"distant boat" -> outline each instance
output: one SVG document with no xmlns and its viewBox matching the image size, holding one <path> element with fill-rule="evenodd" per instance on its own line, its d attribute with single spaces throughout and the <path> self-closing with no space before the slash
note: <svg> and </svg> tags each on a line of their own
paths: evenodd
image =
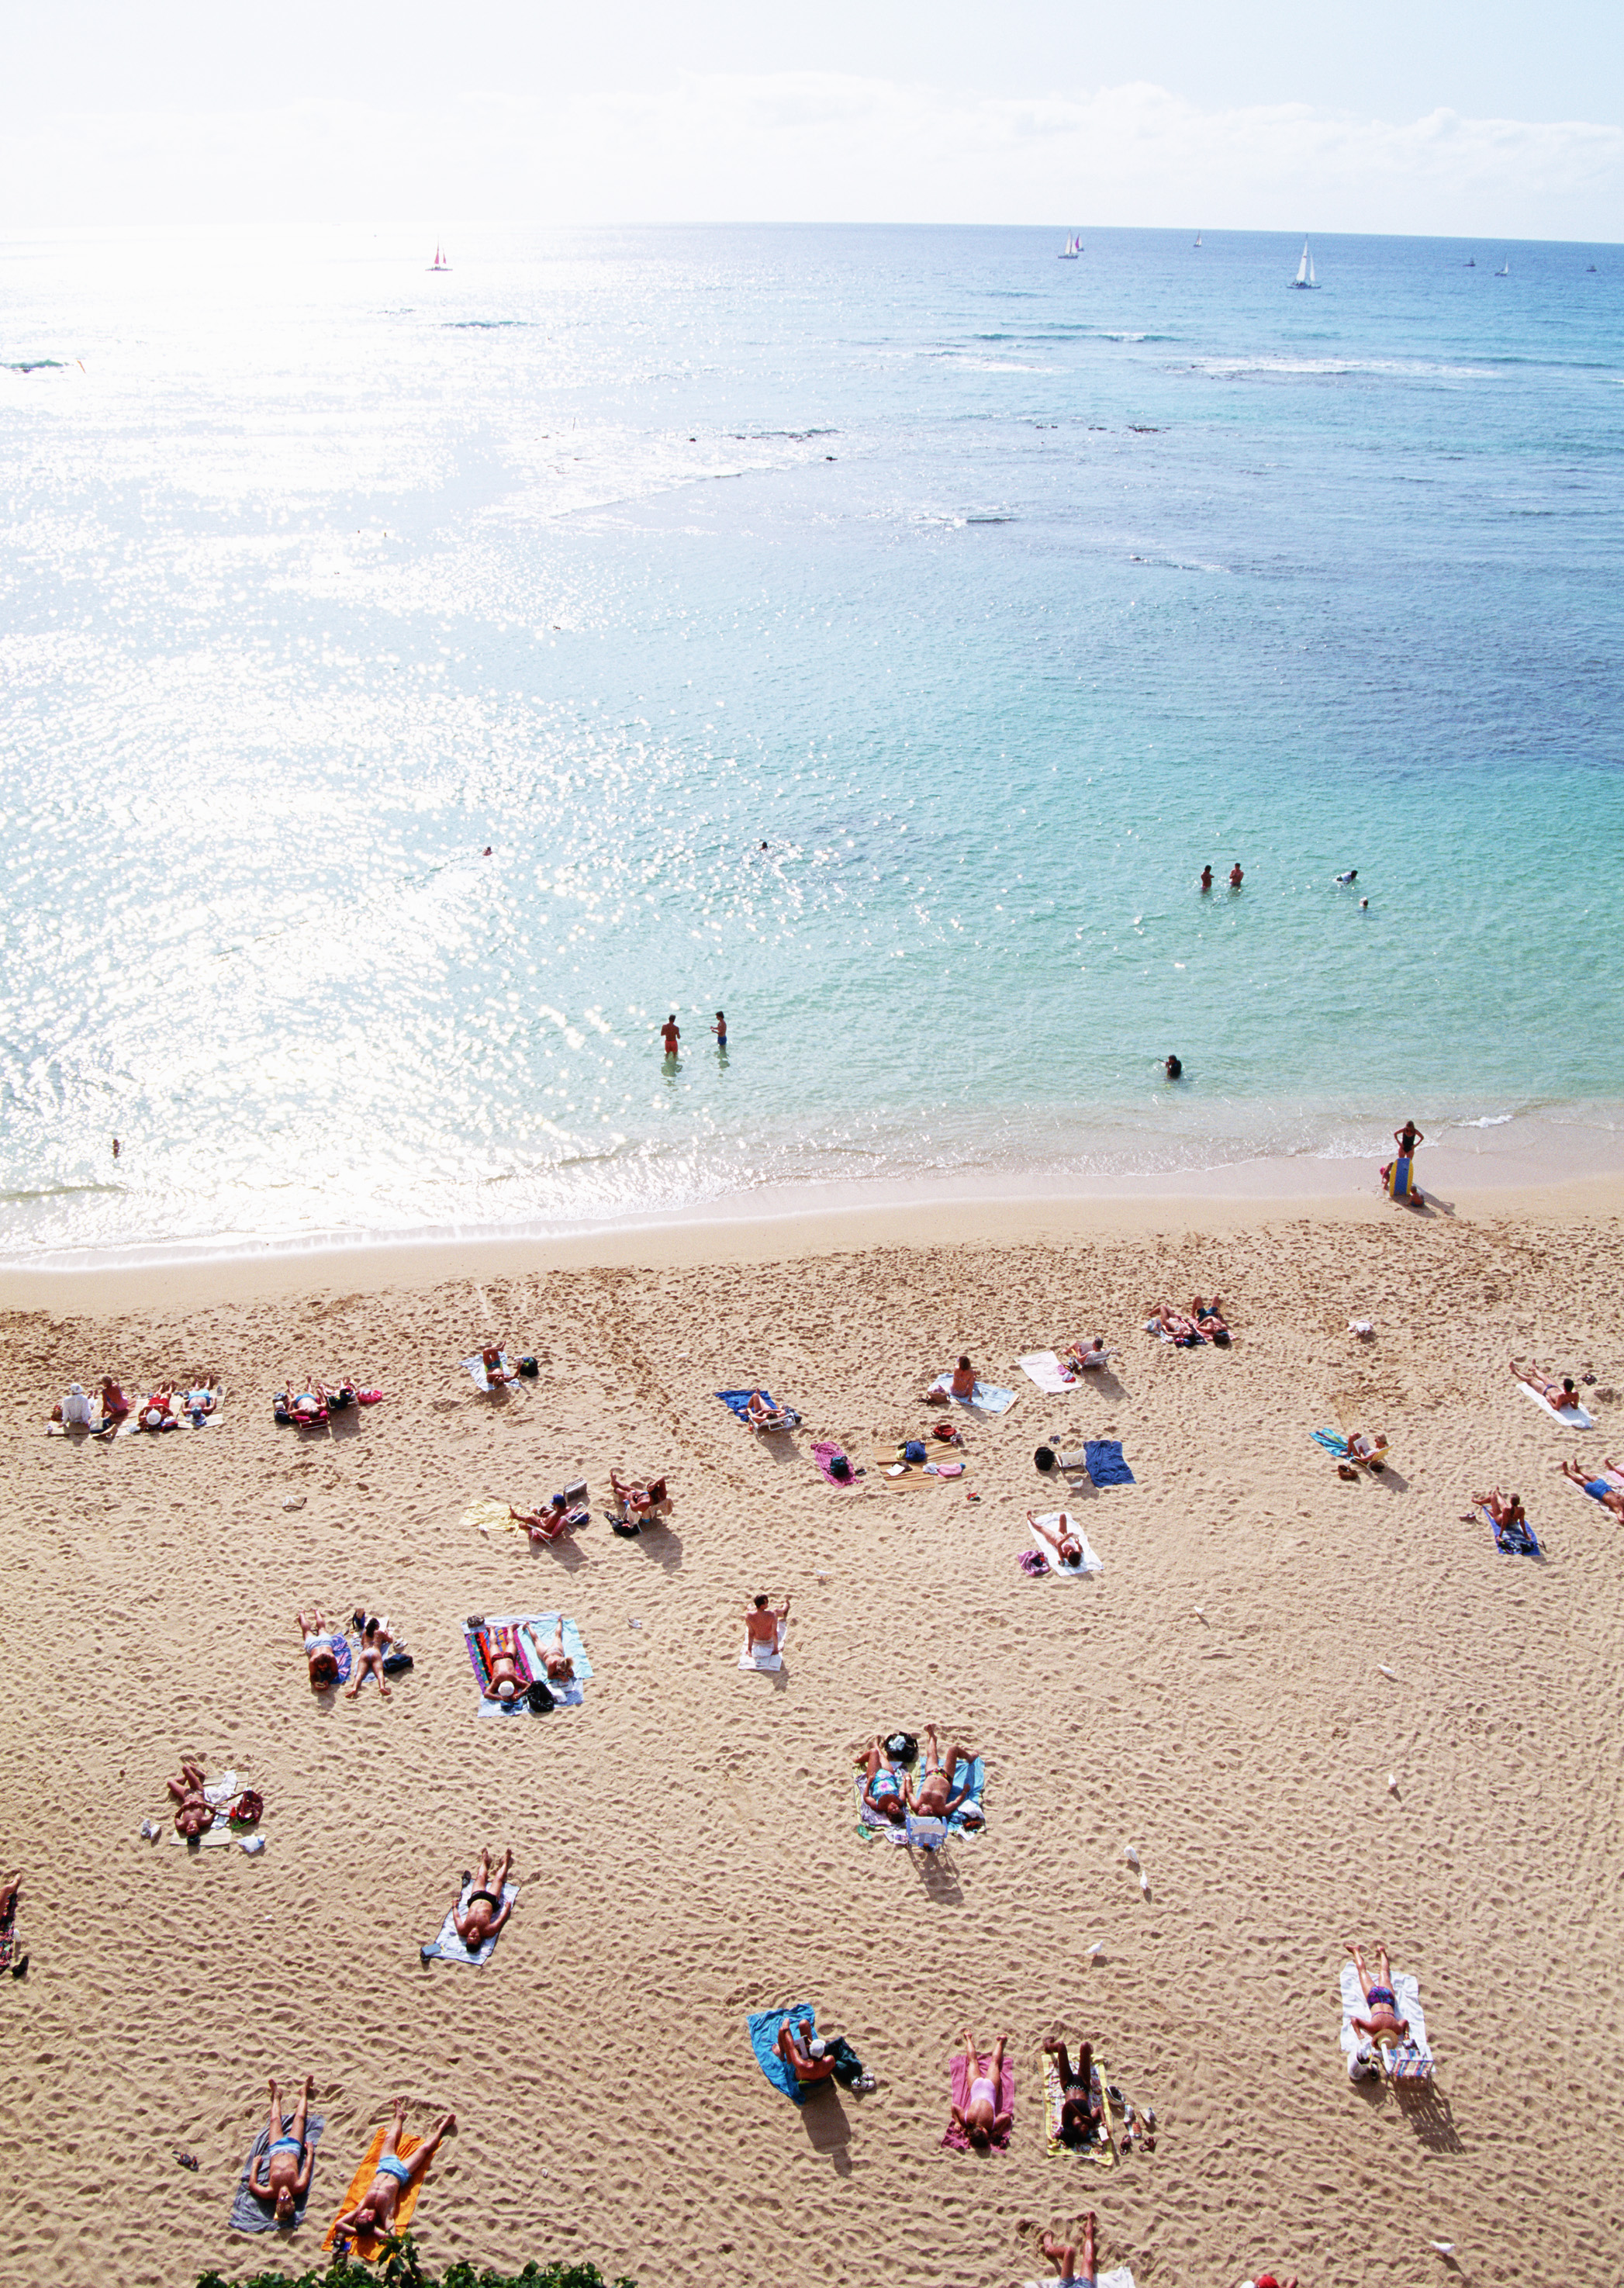
<svg viewBox="0 0 1624 2288">
<path fill-rule="evenodd" d="M 1464 266 L 1470 269 L 1475 269 L 1475 258 L 1469 258 Z"/>
<path fill-rule="evenodd" d="M 1083 250 L 1083 243 L 1079 234 L 1073 234 L 1057 258 L 1070 260 L 1077 259 Z"/>
<path fill-rule="evenodd" d="M 1498 277 L 1509 276 L 1509 264 L 1508 257 L 1501 268 L 1493 274 Z"/>
<path fill-rule="evenodd" d="M 1596 274 L 1596 266 L 1593 264 L 1588 266 L 1587 274 Z"/>
<path fill-rule="evenodd" d="M 1199 230 L 1193 243 L 1194 249 L 1199 250 L 1202 247 L 1202 234 Z"/>
<path fill-rule="evenodd" d="M 437 242 L 434 258 L 430 267 L 432 272 L 448 272 L 451 266 L 444 255 L 440 243 Z"/>
<path fill-rule="evenodd" d="M 1317 283 L 1309 242 L 1305 236 L 1303 247 L 1294 284 L 1295 288 L 1302 290 L 1314 289 Z"/>
</svg>

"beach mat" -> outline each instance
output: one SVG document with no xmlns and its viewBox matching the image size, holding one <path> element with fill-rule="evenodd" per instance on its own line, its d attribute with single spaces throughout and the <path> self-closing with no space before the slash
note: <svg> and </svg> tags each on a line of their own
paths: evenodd
<svg viewBox="0 0 1624 2288">
<path fill-rule="evenodd" d="M 1088 1474 L 1097 1488 L 1135 1483 L 1134 1474 L 1125 1460 L 1121 1442 L 1113 1439 L 1085 1441 Z"/>
<path fill-rule="evenodd" d="M 1409 2080 L 1430 2079 L 1434 2067 L 1419 1998 L 1418 1981 L 1414 1974 L 1395 1973 L 1391 1982 L 1399 2016 L 1409 2022 L 1409 2037 L 1403 2045 L 1386 2044 L 1380 2051 L 1391 2078 Z M 1342 2017 L 1339 2041 L 1351 2065 L 1364 2038 L 1357 2033 L 1351 2022 L 1354 2014 L 1367 2015 L 1357 1970 L 1351 1960 L 1344 1960 L 1340 1972 Z"/>
<path fill-rule="evenodd" d="M 952 1402 L 985 1414 L 998 1416 L 1015 1404 L 1017 1394 L 1012 1390 L 977 1380 L 970 1396 L 966 1399 L 954 1399 L 951 1390 L 952 1369 L 943 1371 L 931 1386 L 931 1391 L 948 1396 Z"/>
<path fill-rule="evenodd" d="M 991 2150 L 1001 2153 L 1008 2150 L 1012 2127 L 1014 2085 L 1012 2062 L 1006 2051 L 1002 2070 L 996 2111 L 1011 2117 L 1005 2127 L 992 2137 Z M 951 2070 L 952 2103 L 963 2112 L 968 2103 L 970 2077 L 969 2062 L 962 2051 L 954 2055 Z M 941 2141 L 943 2147 L 958 2152 L 972 2150 L 966 2133 L 955 2124 L 951 2124 Z"/>
<path fill-rule="evenodd" d="M 1079 1386 L 1080 1378 L 1060 1363 L 1058 1354 L 1051 1350 L 1021 1356 L 1017 1363 L 1039 1389 L 1049 1394 L 1065 1394 Z"/>
<path fill-rule="evenodd" d="M 270 2136 L 268 2123 L 262 2126 L 250 2149 L 232 2205 L 227 2228 L 244 2234 L 280 2230 L 273 2206 L 256 2197 L 250 2189 L 250 2174 L 257 2160 L 269 2149 Z M 311 2114 L 306 2120 L 305 2142 L 313 2157 L 324 2125 L 323 2117 Z M 302 2224 L 314 2183 L 314 2168 L 306 2192 L 297 2198 L 293 2224 L 286 2229 L 296 2229 Z M 281 2133 L 289 2135 L 294 2117 L 290 2112 L 282 2118 Z"/>
<path fill-rule="evenodd" d="M 1573 1429 L 1590 1429 L 1595 1427 L 1593 1417 L 1583 1405 L 1576 1402 L 1559 1410 L 1554 1406 L 1542 1395 L 1520 1380 L 1514 1378 L 1517 1387 L 1526 1398 L 1565 1428 Z"/>
<path fill-rule="evenodd" d="M 475 1953 L 471 1954 L 455 1927 L 454 1911 L 448 1911 L 437 1938 L 419 1950 L 424 1960 L 438 1959 L 479 1967 L 488 1961 L 502 1934 L 487 1938 Z M 471 1876 L 460 1891 L 457 1906 L 464 1911 L 474 1887 Z M 511 1879 L 503 1887 L 503 1903 L 511 1903 L 516 1896 L 519 1886 Z"/>
<path fill-rule="evenodd" d="M 811 2006 L 795 2006 L 788 2009 L 750 2013 L 747 2020 L 751 2046 L 759 2067 L 772 2085 L 798 2105 L 804 2104 L 817 2085 L 800 2085 L 776 2046 L 779 2031 L 788 2019 L 798 2026 L 804 2019 L 816 2019 Z"/>
<path fill-rule="evenodd" d="M 906 1465 L 900 1475 L 891 1476 L 887 1473 L 897 1466 L 899 1458 L 895 1445 L 874 1449 L 866 1466 L 868 1475 L 865 1482 L 897 1493 L 908 1493 L 946 1486 L 963 1485 L 971 1474 L 971 1466 L 958 1450 L 943 1442 L 931 1441 L 932 1449 L 939 1446 L 940 1451 L 931 1450 L 928 1460 L 964 1462 L 963 1469 L 954 1477 L 945 1478 L 923 1464 Z"/>
<path fill-rule="evenodd" d="M 338 2217 L 345 2213 L 368 2189 L 377 2173 L 376 2164 L 385 2141 L 386 2130 L 381 2125 L 375 2133 L 364 2157 L 351 2180 L 321 2245 L 325 2252 L 334 2247 Z M 394 2236 L 403 2235 L 409 2222 L 424 2181 L 402 2189 L 391 2230 Z M 351 2241 L 353 2253 L 367 2263 L 376 2262 L 382 2251 L 382 2241 L 368 2233 Z M 397 2148 L 398 2158 L 408 2161 L 423 2140 L 403 2132 Z"/>
<path fill-rule="evenodd" d="M 1080 1567 L 1072 1569 L 1059 1563 L 1052 1548 L 1029 1521 L 1028 1529 L 1031 1538 L 1046 1561 L 1050 1577 L 1073 1581 L 1104 1572 L 1103 1561 L 1092 1548 L 1080 1523 L 1068 1513 L 1043 1513 L 1043 1522 L 1059 1529 L 1062 1518 L 1067 1521 L 1082 1550 L 1082 1561 Z"/>
</svg>

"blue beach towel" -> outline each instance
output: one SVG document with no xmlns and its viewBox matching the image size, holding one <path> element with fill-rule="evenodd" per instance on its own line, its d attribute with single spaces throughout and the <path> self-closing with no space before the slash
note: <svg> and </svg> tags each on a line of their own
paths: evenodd
<svg viewBox="0 0 1624 2288">
<path fill-rule="evenodd" d="M 1327 1429 L 1319 1429 L 1311 1434 L 1314 1442 L 1338 1459 L 1346 1459 L 1348 1452 L 1348 1446 L 1345 1438 Z"/>
<path fill-rule="evenodd" d="M 804 2103 L 813 2085 L 800 2085 L 776 2046 L 780 2030 L 787 2021 L 793 2020 L 798 2027 L 802 2019 L 815 2019 L 812 2006 L 795 2006 L 791 2009 L 750 2013 L 747 2018 L 751 2046 L 764 2075 L 775 2088 L 798 2104 Z"/>
<path fill-rule="evenodd" d="M 1089 1476 L 1097 1488 L 1137 1482 L 1124 1458 L 1121 1442 L 1117 1440 L 1085 1441 L 1085 1450 Z"/>
<path fill-rule="evenodd" d="M 1498 1528 L 1489 1512 L 1479 1504 L 1479 1513 L 1489 1525 L 1497 1548 L 1501 1553 L 1537 1556 L 1542 1554 L 1532 1525 L 1526 1524 L 1521 1529 L 1513 1528 L 1509 1529 Z"/>
<path fill-rule="evenodd" d="M 752 1390 L 717 1391 L 717 1395 L 740 1420 L 749 1426 L 748 1407 Z M 790 1427 L 798 1426 L 801 1418 L 795 1409 L 786 1406 L 780 1408 L 768 1389 L 758 1386 L 763 1399 L 780 1414 L 786 1425 Z"/>
<path fill-rule="evenodd" d="M 259 2233 L 279 2230 L 273 2205 L 257 2198 L 249 2189 L 250 2173 L 256 2160 L 266 2151 L 270 2141 L 268 2125 L 262 2126 L 250 2149 L 234 2196 L 227 2228 L 242 2233 Z M 322 2117 L 312 2114 L 306 2117 L 305 2143 L 313 2156 L 325 2124 Z M 294 2228 L 302 2222 L 314 2181 L 313 2167 L 310 2189 L 297 2198 Z M 289 2134 L 294 2117 L 290 2112 L 282 2118 L 282 2134 Z"/>
<path fill-rule="evenodd" d="M 964 1809 L 970 1804 L 981 1812 L 985 1822 L 985 1811 L 982 1800 L 986 1782 L 985 1759 L 978 1754 L 971 1760 L 969 1795 L 950 1815 L 947 1823 L 950 1833 L 985 1831 L 966 1830 L 963 1816 Z"/>
</svg>

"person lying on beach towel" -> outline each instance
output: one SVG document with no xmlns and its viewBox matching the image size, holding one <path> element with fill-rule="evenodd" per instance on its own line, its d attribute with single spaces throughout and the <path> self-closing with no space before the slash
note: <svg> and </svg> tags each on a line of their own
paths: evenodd
<svg viewBox="0 0 1624 2288">
<path fill-rule="evenodd" d="M 956 1744 L 950 1750 L 945 1766 L 941 1758 L 936 1728 L 929 1723 L 925 1728 L 926 1751 L 924 1767 L 917 1784 L 907 1783 L 905 1787 L 906 1807 L 920 1817 L 947 1820 L 964 1805 L 971 1794 L 975 1754 Z M 978 1810 L 973 1819 L 967 1817 L 967 1824 L 981 1824 Z"/>
<path fill-rule="evenodd" d="M 1559 1378 L 1545 1375 L 1532 1360 L 1525 1370 L 1514 1359 L 1509 1362 L 1509 1370 L 1517 1380 L 1553 1410 L 1580 1409 L 1582 1405 L 1574 1380 L 1570 1376 Z"/>
<path fill-rule="evenodd" d="M 1058 2288 L 1097 2288 L 1097 2278 L 1096 2259 L 1097 2217 L 1091 2209 L 1084 2216 L 1080 2262 L 1078 2245 L 1046 2229 L 1039 2235 L 1037 2252 L 1046 2261 L 1056 2265 Z"/>
<path fill-rule="evenodd" d="M 336 2218 L 332 2234 L 352 2234 L 363 2238 L 381 2238 L 391 2230 L 403 2192 L 422 2181 L 444 2136 L 456 2129 L 456 2115 L 447 2112 L 427 2139 L 415 2149 L 408 2160 L 399 2158 L 398 2146 L 404 2125 L 405 2099 L 395 2100 L 393 2122 L 385 2135 L 370 2185 L 357 2201 Z"/>
<path fill-rule="evenodd" d="M 483 1698 L 507 1701 L 518 1696 L 526 1680 L 519 1676 L 518 1665 L 521 1654 L 515 1625 L 500 1625 L 491 1627 L 484 1635 L 489 1669 L 489 1680 L 483 1688 Z"/>
<path fill-rule="evenodd" d="M 1474 1493 L 1471 1498 L 1491 1523 L 1497 1548 L 1511 1553 L 1540 1554 L 1539 1545 L 1518 1495 L 1514 1494 L 1507 1500 L 1497 1487 L 1486 1492 Z"/>
<path fill-rule="evenodd" d="M 394 1641 L 387 1620 L 359 1614 L 355 1617 L 358 1640 L 354 1679 L 345 1696 L 353 1698 L 357 1696 L 368 1674 L 375 1675 L 382 1698 L 392 1696 L 384 1664 Z"/>
<path fill-rule="evenodd" d="M 1345 1951 L 1351 1957 L 1369 2016 L 1364 2019 L 1355 2014 L 1351 2022 L 1356 2033 L 1379 2045 L 1382 2041 L 1403 2042 L 1408 2033 L 1408 2020 L 1398 2016 L 1389 1955 L 1384 1946 L 1379 1944 L 1376 1950 L 1380 1980 L 1372 1983 L 1359 1944 L 1348 1942 Z"/>
<path fill-rule="evenodd" d="M 482 1347 L 479 1355 L 484 1371 L 487 1386 L 491 1388 L 519 1379 L 518 1367 L 509 1365 L 505 1358 L 505 1338 L 495 1344 Z"/>
<path fill-rule="evenodd" d="M 574 1659 L 566 1650 L 564 1637 L 564 1617 L 560 1613 L 556 1621 L 554 1633 L 545 1645 L 537 1647 L 546 1676 L 550 1682 L 566 1683 L 574 1681 L 576 1672 Z M 532 1642 L 536 1642 L 533 1634 Z"/>
<path fill-rule="evenodd" d="M 1030 1529 L 1053 1552 L 1056 1562 L 1067 1572 L 1080 1571 L 1086 1562 L 1087 1552 L 1082 1539 L 1073 1529 L 1069 1514 L 1064 1512 L 1042 1515 L 1027 1511 L 1026 1517 Z"/>
<path fill-rule="evenodd" d="M 1560 1465 L 1560 1473 L 1618 1517 L 1624 1518 L 1624 1490 L 1604 1475 L 1591 1476 L 1576 1458 Z M 1603 1465 L 1605 1469 L 1615 1472 L 1615 1466 L 1609 1462 Z"/>
<path fill-rule="evenodd" d="M 989 2151 L 994 2142 L 1007 2139 L 1013 2117 L 1002 2104 L 1006 2037 L 999 2037 L 986 2071 L 970 2030 L 966 2029 L 963 2036 L 967 2074 L 967 2095 L 963 2108 L 955 2101 L 950 2108 L 950 2132 L 958 2131 L 979 2151 Z"/>
<path fill-rule="evenodd" d="M 1222 1314 L 1220 1299 L 1216 1294 L 1208 1304 L 1198 1295 L 1192 1299 L 1191 1315 L 1200 1332 L 1209 1341 L 1220 1347 L 1227 1347 L 1231 1340 L 1231 1331 Z"/>
<path fill-rule="evenodd" d="M 154 1433 L 177 1428 L 178 1424 L 175 1410 L 175 1385 L 170 1382 L 161 1385 L 147 1395 L 138 1411 L 138 1426 L 140 1430 Z"/>
<path fill-rule="evenodd" d="M 1163 1306 L 1154 1306 L 1146 1323 L 1146 1331 L 1177 1347 L 1200 1347 L 1207 1339 L 1191 1317 Z"/>
<path fill-rule="evenodd" d="M 273 1406 L 274 1418 L 281 1424 L 301 1427 L 319 1426 L 328 1420 L 328 1410 L 318 1382 L 313 1378 L 308 1379 L 307 1387 L 297 1387 L 294 1378 L 289 1378 L 285 1390 L 276 1393 Z"/>
<path fill-rule="evenodd" d="M 341 1633 L 329 1629 L 318 1608 L 307 1614 L 302 1611 L 297 1616 L 313 1690 L 326 1691 L 343 1681 L 349 1670 L 348 1645 Z"/>
<path fill-rule="evenodd" d="M 907 1776 L 890 1755 L 884 1744 L 876 1736 L 862 1760 L 866 1774 L 861 1797 L 863 1812 L 877 1824 L 883 1823 L 899 1827 L 905 1823 L 907 1810 Z"/>
<path fill-rule="evenodd" d="M 177 1805 L 173 1822 L 178 1834 L 189 1840 L 200 1836 L 213 1825 L 216 1808 L 206 1800 L 204 1772 L 193 1761 L 183 1762 L 179 1776 L 167 1780 L 167 1791 Z"/>
<path fill-rule="evenodd" d="M 309 2101 L 313 2090 L 313 2077 L 306 2075 L 289 2132 L 284 2133 L 278 2086 L 273 2077 L 269 2082 L 269 2141 L 265 2149 L 255 2156 L 249 2167 L 248 2188 L 256 2199 L 273 2208 L 278 2223 L 291 2224 L 302 2197 L 309 2192 L 315 2153 L 305 2139 Z"/>
<path fill-rule="evenodd" d="M 452 1920 L 459 1939 L 471 1955 L 496 1936 L 511 1915 L 512 1904 L 503 1895 L 512 1860 L 511 1846 L 507 1847 L 493 1872 L 488 1847 L 481 1850 L 476 1887 L 452 1910 Z"/>
<path fill-rule="evenodd" d="M 1104 2120 L 1104 2095 L 1095 2088 L 1092 2043 L 1082 2042 L 1074 2068 L 1065 2040 L 1052 2036 L 1041 2046 L 1045 2055 L 1054 2058 L 1060 2093 L 1059 2134 L 1065 2144 L 1077 2149 L 1094 2141 Z"/>
</svg>

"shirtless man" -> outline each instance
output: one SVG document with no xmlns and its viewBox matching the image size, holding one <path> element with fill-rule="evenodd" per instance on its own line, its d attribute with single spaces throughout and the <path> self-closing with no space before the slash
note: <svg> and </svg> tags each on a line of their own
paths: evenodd
<svg viewBox="0 0 1624 2288">
<path fill-rule="evenodd" d="M 1356 2032 L 1378 2043 L 1385 2039 L 1401 2043 L 1408 2034 L 1408 2020 L 1398 2017 L 1388 1952 L 1380 1943 L 1376 1950 L 1381 1979 L 1374 1983 L 1370 1981 L 1361 1950 L 1356 1943 L 1349 1942 L 1345 1950 L 1353 1960 L 1369 2017 L 1366 2019 L 1354 2014 L 1351 2022 Z"/>
<path fill-rule="evenodd" d="M 900 1827 L 905 1823 L 907 1805 L 905 1778 L 887 1754 L 882 1741 L 875 1737 L 863 1760 L 866 1774 L 861 1799 L 865 1813 L 875 1822 Z"/>
<path fill-rule="evenodd" d="M 970 2070 L 966 2105 L 962 2111 L 955 2104 L 950 2109 L 952 2125 L 962 2129 L 971 2144 L 983 2152 L 989 2149 L 994 2139 L 1008 2133 L 1012 2116 L 999 2109 L 1006 2037 L 999 2037 L 986 2074 L 969 2029 L 963 2034 L 964 2053 Z"/>
<path fill-rule="evenodd" d="M 456 2116 L 448 2111 L 427 2139 L 405 2160 L 400 2159 L 397 2150 L 405 2119 L 405 2100 L 396 2099 L 393 2121 L 384 2139 L 373 2180 L 361 2198 L 335 2219 L 335 2232 L 378 2239 L 391 2231 L 403 2191 L 422 2181 L 443 2137 L 456 2128 Z"/>
<path fill-rule="evenodd" d="M 305 1653 L 312 1688 L 320 1691 L 330 1689 L 340 1680 L 335 1634 L 328 1627 L 318 1608 L 307 1615 L 302 1611 L 297 1617 Z"/>
<path fill-rule="evenodd" d="M 1028 1510 L 1027 1521 L 1033 1529 L 1054 1553 L 1056 1560 L 1064 1569 L 1075 1572 L 1081 1569 L 1084 1561 L 1083 1545 L 1072 1529 L 1072 1521 L 1067 1513 L 1060 1513 L 1060 1522 L 1058 1527 L 1050 1525 L 1045 1517 Z"/>
<path fill-rule="evenodd" d="M 458 1936 L 470 1954 L 477 1953 L 487 1940 L 494 1939 L 511 1916 L 512 1903 L 503 1895 L 513 1855 L 509 1846 L 493 1872 L 488 1848 L 481 1850 L 477 1885 L 470 1891 L 465 1903 L 460 1903 L 453 1908 L 452 1919 Z"/>
<path fill-rule="evenodd" d="M 949 1387 L 951 1395 L 955 1399 L 965 1400 L 973 1396 L 977 1378 L 968 1355 L 962 1355 L 952 1375 Z"/>
<path fill-rule="evenodd" d="M 1073 1344 L 1059 1356 L 1062 1366 L 1079 1371 L 1098 1371 L 1107 1365 L 1106 1344 L 1103 1335 L 1097 1335 L 1089 1342 Z"/>
<path fill-rule="evenodd" d="M 1085 2214 L 1081 2269 L 1078 2265 L 1078 2247 L 1046 2229 L 1039 2237 L 1038 2252 L 1057 2268 L 1061 2288 L 1097 2288 L 1096 2258 L 1097 2217 L 1091 2210 Z"/>
<path fill-rule="evenodd" d="M 1061 2095 L 1059 2133 L 1063 2142 L 1073 2149 L 1089 2143 L 1103 2118 L 1103 2099 L 1094 2091 L 1092 2045 L 1085 2040 L 1073 2070 L 1065 2040 L 1052 2036 L 1042 2043 L 1043 2053 L 1055 2058 Z"/>
<path fill-rule="evenodd" d="M 553 1543 L 561 1537 L 570 1523 L 570 1513 L 562 1496 L 554 1496 L 545 1509 L 522 1513 L 510 1504 L 509 1513 L 511 1520 L 525 1529 L 533 1546 Z"/>
<path fill-rule="evenodd" d="M 1232 866 L 1228 879 L 1232 890 L 1238 890 L 1241 886 L 1243 879 L 1243 870 L 1237 861 Z"/>
<path fill-rule="evenodd" d="M 1573 1380 L 1570 1376 L 1558 1379 L 1545 1376 L 1532 1361 L 1525 1370 L 1513 1359 L 1509 1362 L 1513 1377 L 1558 1412 L 1565 1408 L 1578 1408 L 1581 1403 Z"/>
<path fill-rule="evenodd" d="M 391 1688 L 384 1672 L 384 1661 L 390 1649 L 392 1641 L 387 1623 L 376 1617 L 358 1615 L 358 1644 L 353 1680 L 344 1696 L 354 1698 L 369 1673 L 376 1677 L 382 1698 L 391 1697 Z"/>
<path fill-rule="evenodd" d="M 836 2061 L 824 2039 L 817 2035 L 812 2018 L 802 2019 L 798 2033 L 787 2017 L 778 2032 L 777 2046 L 780 2056 L 788 2066 L 797 2084 L 816 2083 L 828 2079 L 834 2075 Z"/>
<path fill-rule="evenodd" d="M 198 1838 L 212 1825 L 215 1814 L 205 1795 L 205 1776 L 202 1768 L 192 1761 L 182 1763 L 180 1776 L 167 1780 L 168 1791 L 178 1804 L 173 1821 L 177 1830 L 187 1841 Z"/>
<path fill-rule="evenodd" d="M 1616 1516 L 1624 1519 L 1624 1492 L 1604 1475 L 1590 1476 L 1576 1458 L 1560 1465 L 1561 1473 Z M 1604 1461 L 1603 1466 L 1606 1470 L 1615 1470 L 1616 1465 Z"/>
<path fill-rule="evenodd" d="M 970 1794 L 973 1770 L 973 1757 L 961 1746 L 954 1746 L 943 1766 L 935 1726 L 928 1724 L 924 1728 L 927 1746 L 924 1769 L 916 1786 L 907 1789 L 907 1805 L 917 1816 L 947 1819 L 965 1802 Z M 965 1776 L 955 1784 L 955 1776 L 962 1766 Z"/>
<path fill-rule="evenodd" d="M 298 2202 L 309 2190 L 313 2167 L 313 2149 L 306 2146 L 306 2117 L 314 2080 L 307 2075 L 294 2114 L 291 2130 L 284 2135 L 278 2086 L 273 2077 L 269 2082 L 269 2139 L 266 2149 L 255 2157 L 249 2172 L 249 2189 L 256 2198 L 273 2206 L 278 2224 L 289 2225 L 294 2222 Z"/>
<path fill-rule="evenodd" d="M 747 1648 L 752 1655 L 774 1652 L 780 1649 L 789 1611 L 789 1600 L 788 1595 L 778 1608 L 769 1608 L 766 1592 L 755 1596 L 746 1613 Z"/>
</svg>

